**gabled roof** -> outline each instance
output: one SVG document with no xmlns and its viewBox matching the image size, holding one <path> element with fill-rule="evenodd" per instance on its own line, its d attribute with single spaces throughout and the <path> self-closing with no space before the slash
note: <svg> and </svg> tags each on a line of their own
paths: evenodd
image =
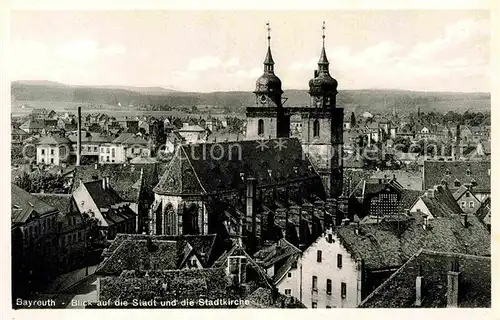
<svg viewBox="0 0 500 320">
<path fill-rule="evenodd" d="M 287 258 L 291 255 L 302 252 L 292 244 L 283 238 L 277 242 L 270 246 L 265 247 L 257 252 L 253 256 L 257 263 L 265 268 L 267 268 L 282 260 Z"/>
<path fill-rule="evenodd" d="M 112 252 L 110 257 L 101 263 L 98 268 L 97 273 L 102 274 L 110 274 L 119 275 L 125 270 L 137 270 L 141 269 L 146 270 L 150 269 L 155 270 L 170 270 L 179 268 L 178 263 L 180 252 L 176 241 L 156 240 L 141 240 L 135 239 L 133 240 L 125 240 Z"/>
<path fill-rule="evenodd" d="M 183 248 L 188 244 L 192 247 L 197 255 L 201 257 L 201 261 L 206 267 L 214 258 L 213 254 L 217 254 L 216 241 L 216 234 L 206 235 L 186 235 L 176 236 L 160 235 L 156 236 L 136 234 L 118 234 L 115 238 L 110 246 L 103 255 L 108 256 L 112 255 L 115 250 L 125 241 L 131 241 L 146 240 L 150 239 L 156 241 L 173 241 L 179 244 L 179 246 Z"/>
<path fill-rule="evenodd" d="M 247 261 L 249 267 L 253 269 L 256 274 L 259 281 L 268 288 L 272 288 L 273 287 L 267 275 L 265 270 L 260 266 L 258 264 L 241 246 L 235 244 L 231 249 L 225 252 L 216 260 L 212 266 L 212 268 L 222 268 L 227 266 L 229 256 L 230 257 L 234 257 L 236 256 L 245 257 Z"/>
<path fill-rule="evenodd" d="M 433 217 L 447 217 L 463 213 L 458 204 L 448 188 L 445 186 L 436 186 L 432 188 L 433 192 L 427 191 L 420 198 L 424 203 L 429 210 Z"/>
<path fill-rule="evenodd" d="M 45 127 L 43 121 L 41 121 L 30 119 L 23 123 L 20 127 L 20 129 L 27 129 L 31 130 L 36 129 L 42 129 Z"/>
<path fill-rule="evenodd" d="M 460 187 L 455 185 L 454 183 L 456 179 L 461 185 L 470 184 L 474 181 L 477 184 L 473 188 L 475 192 L 491 192 L 491 179 L 489 171 L 492 163 L 484 161 L 455 161 L 451 162 L 435 161 L 425 161 L 423 170 L 424 189 L 428 189 L 438 184 L 447 183 L 450 190 L 454 191 Z"/>
<path fill-rule="evenodd" d="M 37 144 L 40 145 L 66 145 L 71 144 L 71 142 L 68 138 L 58 135 L 49 135 L 51 136 L 46 136 L 41 139 Z"/>
<path fill-rule="evenodd" d="M 80 180 L 84 182 L 94 181 L 97 179 L 101 179 L 104 177 L 109 177 L 111 187 L 119 194 L 121 198 L 127 201 L 136 202 L 139 200 L 140 194 L 140 188 L 138 188 L 141 177 L 141 169 L 143 173 L 143 181 L 142 185 L 146 194 L 153 195 L 152 189 L 158 181 L 158 176 L 157 165 L 153 164 L 136 164 L 124 166 L 121 164 L 100 164 L 97 168 L 93 165 L 84 166 L 84 165 L 76 167 L 74 173 L 74 181 Z M 77 187 L 75 183 L 74 188 Z"/>
<path fill-rule="evenodd" d="M 386 221 L 370 224 L 351 225 L 339 227 L 336 232 L 342 244 L 354 258 L 363 259 L 368 269 L 382 269 L 400 267 L 413 255 L 421 249 L 438 250 L 459 253 L 466 253 L 480 255 L 490 255 L 490 235 L 484 225 L 473 215 L 469 215 L 467 227 L 462 226 L 460 215 L 456 215 L 449 217 L 439 217 L 427 221 L 427 228 L 423 228 L 423 219 L 413 216 L 405 221 Z"/>
<path fill-rule="evenodd" d="M 491 210 L 491 199 L 489 196 L 481 205 L 478 209 L 475 214 L 479 219 L 487 224 L 491 223 L 490 222 Z"/>
<path fill-rule="evenodd" d="M 145 139 L 133 133 L 123 133 L 113 140 L 112 141 L 113 144 L 130 145 L 136 145 L 134 144 L 141 145 L 147 145 L 148 143 Z"/>
<path fill-rule="evenodd" d="M 39 199 L 11 182 L 11 220 L 12 224 L 20 224 L 24 223 L 30 219 L 33 214 L 37 216 L 41 216 L 53 213 L 57 213 L 57 208 L 50 205 Z"/>
<path fill-rule="evenodd" d="M 459 276 L 458 293 L 458 307 L 471 308 L 491 308 L 491 258 L 463 254 L 425 250 L 420 250 L 365 299 L 359 306 L 366 308 L 406 308 L 415 307 L 415 295 L 416 289 L 415 284 L 417 276 L 422 276 L 422 301 L 420 307 L 427 308 L 446 307 L 448 283 L 447 274 L 452 263 L 458 263 Z"/>
<path fill-rule="evenodd" d="M 455 200 L 459 200 L 465 193 L 469 192 L 472 197 L 479 201 L 472 190 L 469 189 L 469 187 L 463 185 L 453 193 L 453 196 Z"/>
<path fill-rule="evenodd" d="M 39 193 L 37 194 L 33 194 L 36 198 L 55 208 L 62 214 L 67 214 L 71 212 L 73 198 L 71 194 Z"/>
<path fill-rule="evenodd" d="M 29 134 L 25 131 L 19 128 L 14 127 L 12 128 L 11 129 L 11 135 L 27 135 Z"/>
<path fill-rule="evenodd" d="M 101 180 L 96 181 L 86 182 L 84 184 L 87 190 L 98 208 L 107 208 L 113 205 L 123 202 L 123 199 L 111 188 L 103 189 Z"/>
<path fill-rule="evenodd" d="M 215 148 L 211 143 L 201 144 L 181 145 L 177 150 L 175 155 L 154 191 L 158 194 L 177 194 L 188 193 L 193 194 L 208 193 L 245 188 L 245 183 L 240 174 L 255 178 L 257 185 L 265 185 L 307 178 L 319 178 L 308 159 L 303 156 L 302 148 L 298 139 L 290 138 L 288 139 L 281 139 L 263 140 L 268 145 L 262 148 L 262 141 L 253 141 L 227 142 L 217 143 Z M 283 143 L 286 147 L 280 148 L 276 147 L 277 143 Z M 209 155 L 212 149 L 216 157 Z"/>
</svg>

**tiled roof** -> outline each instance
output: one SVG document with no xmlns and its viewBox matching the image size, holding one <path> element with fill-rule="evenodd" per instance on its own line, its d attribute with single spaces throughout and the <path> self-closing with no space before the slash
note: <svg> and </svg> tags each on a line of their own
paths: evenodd
<svg viewBox="0 0 500 320">
<path fill-rule="evenodd" d="M 64 214 L 68 214 L 71 210 L 72 203 L 73 199 L 71 194 L 58 194 L 50 193 L 52 194 L 44 193 L 39 193 L 37 194 L 33 194 L 36 198 L 57 209 L 60 213 Z"/>
<path fill-rule="evenodd" d="M 57 135 L 53 135 L 49 136 L 46 136 L 39 141 L 38 144 L 39 145 L 54 145 L 71 144 L 71 142 L 68 138 Z"/>
<path fill-rule="evenodd" d="M 461 214 L 462 211 L 448 188 L 444 186 L 436 186 L 432 189 L 434 194 L 432 194 L 428 191 L 425 192 L 423 196 L 420 197 L 427 207 L 432 215 L 432 216 L 437 217 L 448 217 L 457 214 Z"/>
<path fill-rule="evenodd" d="M 145 139 L 133 133 L 123 133 L 113 140 L 112 141 L 113 144 L 117 144 L 136 145 L 134 144 L 141 145 L 147 145 L 148 143 Z"/>
<path fill-rule="evenodd" d="M 100 285 L 99 298 L 104 301 L 109 299 L 132 302 L 135 299 L 145 301 L 151 300 L 162 301 L 178 301 L 176 308 L 179 308 L 179 302 L 185 299 L 190 299 L 197 303 L 201 297 L 210 301 L 215 301 L 218 299 L 237 299 L 241 298 L 241 294 L 231 289 L 228 284 L 228 280 L 224 268 L 217 268 L 213 269 L 191 269 L 149 272 L 146 276 L 137 274 L 137 272 L 128 272 L 124 273 L 118 277 L 101 277 L 99 281 Z M 200 306 L 196 305 L 195 307 L 212 307 L 210 306 Z M 219 308 L 227 308 L 227 306 L 219 306 Z"/>
<path fill-rule="evenodd" d="M 159 180 L 157 165 L 153 164 L 137 164 L 124 166 L 121 164 L 105 164 L 101 165 L 98 165 L 97 169 L 94 165 L 82 166 L 76 167 L 74 173 L 74 181 L 80 180 L 84 182 L 93 181 L 105 177 L 109 177 L 111 187 L 125 200 L 133 202 L 139 201 L 140 191 L 137 187 L 137 182 L 140 181 L 141 173 L 141 168 L 143 172 L 143 183 L 144 191 L 150 196 L 154 195 L 152 190 Z"/>
<path fill-rule="evenodd" d="M 424 189 L 432 188 L 435 185 L 442 184 L 443 182 L 447 183 L 450 190 L 454 191 L 460 187 L 455 185 L 455 180 L 460 183 L 460 185 L 472 183 L 474 181 L 477 185 L 473 187 L 473 190 L 477 192 L 490 192 L 491 188 L 491 178 L 489 172 L 491 166 L 490 162 L 486 162 L 472 161 L 468 162 L 460 161 L 447 162 L 439 161 L 424 161 L 424 168 L 423 176 L 424 182 Z M 467 172 L 471 173 L 468 176 Z"/>
<path fill-rule="evenodd" d="M 491 199 L 489 196 L 481 205 L 475 213 L 480 220 L 487 224 L 490 224 L 491 214 Z"/>
<path fill-rule="evenodd" d="M 261 147 L 261 141 L 248 141 L 217 143 L 215 148 L 212 144 L 201 144 L 183 145 L 179 147 L 167 170 L 154 190 L 157 194 L 202 193 L 207 193 L 245 188 L 245 181 L 240 177 L 241 172 L 247 177 L 255 177 L 257 185 L 265 185 L 306 178 L 319 178 L 309 161 L 302 156 L 302 148 L 299 139 L 293 138 L 289 139 L 282 139 L 264 140 L 268 147 Z M 285 147 L 279 148 L 275 147 L 277 143 L 283 143 Z M 211 152 L 216 155 L 216 157 L 211 157 Z M 221 153 L 223 157 L 219 159 Z"/>
<path fill-rule="evenodd" d="M 57 208 L 50 205 L 39 199 L 28 192 L 22 189 L 15 184 L 11 183 L 11 220 L 13 224 L 24 223 L 28 220 L 33 213 L 35 213 L 40 216 L 57 212 Z"/>
<path fill-rule="evenodd" d="M 36 129 L 42 129 L 45 127 L 43 122 L 42 121 L 32 120 L 30 119 L 23 123 L 20 127 L 20 129 L 31 129 L 29 130 Z"/>
<path fill-rule="evenodd" d="M 296 252 L 291 255 L 289 255 L 282 265 L 280 267 L 275 273 L 273 277 L 273 281 L 275 284 L 279 282 L 290 269 L 292 269 L 297 262 L 300 258 L 301 257 L 301 253 L 300 252 Z"/>
<path fill-rule="evenodd" d="M 306 308 L 304 304 L 294 297 L 289 297 L 277 292 L 273 295 L 272 289 L 268 289 L 260 287 L 245 298 L 249 301 L 249 304 L 240 306 L 239 308 Z"/>
<path fill-rule="evenodd" d="M 424 191 L 412 190 L 403 189 L 401 195 L 401 199 L 399 205 L 400 212 L 404 212 L 404 210 L 408 209 L 412 209 L 411 208 L 417 200 L 418 198 L 424 194 Z"/>
<path fill-rule="evenodd" d="M 439 250 L 458 253 L 465 253 L 481 255 L 490 255 L 490 236 L 484 225 L 473 215 L 469 215 L 467 228 L 462 225 L 459 214 L 449 217 L 439 217 L 427 221 L 427 226 L 424 230 L 422 220 L 417 217 L 413 217 L 404 221 L 384 221 L 374 224 L 360 224 L 357 234 L 355 224 L 337 228 L 337 233 L 341 240 L 341 244 L 355 257 L 363 259 L 368 269 L 377 269 L 399 267 L 420 249 Z"/>
<path fill-rule="evenodd" d="M 425 308 L 446 307 L 448 283 L 447 274 L 452 263 L 458 263 L 459 276 L 458 293 L 458 307 L 471 308 L 491 308 L 491 258 L 453 253 L 422 250 L 417 253 L 388 279 L 373 292 L 361 303 L 360 307 L 369 308 L 406 308 L 415 307 L 415 295 L 416 289 L 415 284 L 417 276 L 422 276 L 422 301 L 420 307 Z"/>
<path fill-rule="evenodd" d="M 102 184 L 102 179 L 97 181 L 85 182 L 84 184 L 90 195 L 98 208 L 109 208 L 110 206 L 124 202 L 122 198 L 111 188 L 103 189 Z"/>
<path fill-rule="evenodd" d="M 136 234 L 118 234 L 113 241 L 113 243 L 106 250 L 105 256 L 109 256 L 125 241 L 134 241 L 150 239 L 156 241 L 173 241 L 179 244 L 180 247 L 184 248 L 188 244 L 195 250 L 196 254 L 200 256 L 202 261 L 200 262 L 207 264 L 212 262 L 212 259 L 217 258 L 216 238 L 216 234 L 208 235 L 186 235 L 176 236 L 160 235 L 156 236 Z"/>
<path fill-rule="evenodd" d="M 282 238 L 278 242 L 264 248 L 255 253 L 253 257 L 257 262 L 257 263 L 265 268 L 267 268 L 282 260 L 287 258 L 295 253 L 300 253 L 301 251 L 293 245 L 286 240 Z"/>
<path fill-rule="evenodd" d="M 14 128 L 16 127 L 12 128 L 11 129 L 11 135 L 27 135 L 29 134 L 25 131 L 19 128 Z"/>
<path fill-rule="evenodd" d="M 179 256 L 183 248 L 179 248 L 177 241 L 155 240 L 141 240 L 135 239 L 133 240 L 124 240 L 113 252 L 110 257 L 102 262 L 99 266 L 97 272 L 100 274 L 113 274 L 118 275 L 125 270 L 170 270 L 179 268 Z M 141 259 L 143 264 L 141 267 Z"/>
</svg>

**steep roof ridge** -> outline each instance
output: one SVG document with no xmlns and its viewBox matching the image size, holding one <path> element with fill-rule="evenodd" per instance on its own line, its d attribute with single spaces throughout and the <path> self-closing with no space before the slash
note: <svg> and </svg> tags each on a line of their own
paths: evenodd
<svg viewBox="0 0 500 320">
<path fill-rule="evenodd" d="M 197 172 L 192 164 L 190 159 L 187 155 L 186 150 L 184 150 L 184 146 L 181 145 L 179 149 L 182 149 L 186 157 L 187 161 L 193 172 L 193 173 L 197 180 L 200 186 L 205 194 L 207 193 L 205 188 L 202 184 Z M 181 190 L 183 190 L 182 187 L 182 178 L 181 181 Z"/>
<path fill-rule="evenodd" d="M 423 251 L 423 249 L 421 249 L 409 259 L 399 268 L 394 272 L 391 275 L 388 279 L 387 279 L 381 284 L 371 293 L 357 306 L 359 307 L 363 306 L 363 304 L 377 294 L 382 290 L 384 285 L 389 282 L 395 277 L 397 276 L 399 272 L 405 268 L 408 265 L 418 258 L 418 257 Z"/>
</svg>

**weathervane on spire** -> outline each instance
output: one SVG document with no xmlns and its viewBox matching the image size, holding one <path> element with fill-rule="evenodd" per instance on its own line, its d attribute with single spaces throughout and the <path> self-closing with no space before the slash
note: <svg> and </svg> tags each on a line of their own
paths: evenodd
<svg viewBox="0 0 500 320">
<path fill-rule="evenodd" d="M 267 28 L 267 32 L 268 36 L 267 37 L 268 41 L 268 45 L 270 46 L 270 42 L 271 38 L 270 31 L 271 31 L 270 24 L 268 21 L 266 24 Z"/>
<path fill-rule="evenodd" d="M 322 35 L 323 43 L 323 47 L 325 44 L 325 34 L 326 26 L 325 21 L 323 21 L 322 30 Z"/>
</svg>

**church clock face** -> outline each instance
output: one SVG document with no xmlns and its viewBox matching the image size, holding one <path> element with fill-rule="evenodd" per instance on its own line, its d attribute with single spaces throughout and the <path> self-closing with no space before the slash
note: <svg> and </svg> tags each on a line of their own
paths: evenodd
<svg viewBox="0 0 500 320">
<path fill-rule="evenodd" d="M 267 97 L 265 95 L 261 95 L 260 97 L 260 101 L 262 105 L 263 104 L 267 102 Z"/>
</svg>

